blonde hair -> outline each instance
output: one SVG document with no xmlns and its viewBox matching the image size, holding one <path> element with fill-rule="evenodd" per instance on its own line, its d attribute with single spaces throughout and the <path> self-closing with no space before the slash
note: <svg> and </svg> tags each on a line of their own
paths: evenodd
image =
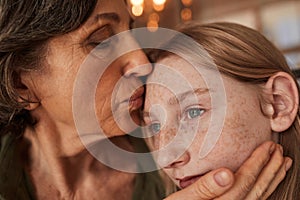
<svg viewBox="0 0 300 200">
<path fill-rule="evenodd" d="M 278 72 L 282 71 L 291 75 L 296 83 L 297 81 L 289 67 L 283 54 L 269 41 L 260 33 L 250 28 L 238 24 L 222 22 L 206 24 L 202 24 L 191 22 L 180 27 L 178 31 L 192 38 L 206 50 L 215 63 L 220 72 L 234 78 L 239 81 L 246 82 L 252 84 L 263 84 L 273 75 Z M 300 145 L 300 117 L 300 112 L 298 107 L 298 113 L 291 127 L 279 134 L 279 142 L 283 147 L 285 156 L 290 156 L 293 160 L 293 167 L 288 171 L 286 176 L 269 199 L 274 200 L 293 200 L 299 198 L 300 194 L 299 185 L 300 187 L 300 175 L 299 171 L 300 165 L 300 153 L 299 149 Z M 152 61 L 156 61 L 171 54 L 161 50 L 154 50 L 150 55 Z M 171 47 L 176 45 L 176 39 L 170 40 L 164 45 Z M 166 180 L 166 184 L 170 185 L 170 181 Z M 299 86 L 297 85 L 299 94 Z"/>
</svg>

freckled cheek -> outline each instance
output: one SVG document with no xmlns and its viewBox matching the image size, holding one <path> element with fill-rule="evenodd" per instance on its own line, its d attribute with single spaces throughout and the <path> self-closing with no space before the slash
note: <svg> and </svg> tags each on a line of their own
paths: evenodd
<svg viewBox="0 0 300 200">
<path fill-rule="evenodd" d="M 237 119 L 225 123 L 222 133 L 213 151 L 209 155 L 208 160 L 216 166 L 221 167 L 227 167 L 234 171 L 238 169 L 241 164 L 248 158 L 256 146 L 256 139 L 252 138 L 255 137 L 251 130 L 247 129 L 247 127 Z"/>
<path fill-rule="evenodd" d="M 172 142 L 177 136 L 176 141 L 178 142 L 188 144 L 194 144 L 190 146 L 195 149 L 199 148 L 207 132 L 209 124 L 209 119 L 211 118 L 206 118 L 208 119 L 202 119 L 200 124 L 198 120 L 196 120 L 190 123 L 174 124 L 170 125 L 170 124 L 163 126 L 161 132 L 154 137 L 155 143 L 157 148 L 159 146 L 160 148 L 165 146 Z M 176 119 L 172 119 L 171 121 L 176 121 Z"/>
<path fill-rule="evenodd" d="M 248 156 L 251 151 L 239 147 L 242 145 L 239 143 L 231 142 L 228 139 L 221 136 L 216 144 L 210 153 L 205 157 L 200 159 L 200 148 L 194 148 L 194 149 L 190 151 L 193 152 L 193 156 L 192 160 L 196 160 L 198 166 L 202 168 L 204 165 L 207 170 L 211 170 L 216 169 L 222 167 L 226 167 L 234 171 L 236 171 L 243 162 Z"/>
<path fill-rule="evenodd" d="M 215 169 L 221 167 L 227 167 L 233 170 L 237 170 L 239 167 L 251 153 L 256 146 L 255 138 L 253 141 L 252 139 L 257 136 L 253 133 L 252 126 L 246 125 L 247 120 L 241 118 L 241 116 L 235 113 L 235 114 L 230 116 L 226 116 L 224 125 L 220 136 L 216 144 L 211 151 L 205 158 L 201 159 L 199 157 L 202 144 L 210 126 L 215 122 L 210 122 L 210 118 L 202 118 L 201 124 L 197 126 L 189 126 L 189 130 L 197 132 L 196 136 L 190 148 L 190 152 L 193 152 L 194 157 L 191 159 L 198 163 L 198 166 L 210 166 L 206 168 Z"/>
<path fill-rule="evenodd" d="M 211 121 L 211 116 L 209 112 L 208 114 L 199 120 L 195 120 L 185 125 L 187 127 L 183 127 L 184 130 L 186 130 L 185 133 L 194 139 L 194 142 L 198 143 L 202 142 L 207 134 L 210 127 L 214 122 Z"/>
<path fill-rule="evenodd" d="M 200 122 L 202 123 L 191 123 L 186 126 L 189 128 L 186 128 L 183 134 L 186 137 L 183 139 L 188 140 L 189 144 L 190 144 L 189 151 L 194 153 L 196 155 L 195 159 L 198 160 L 200 160 L 199 159 L 201 148 L 206 137 L 208 133 L 210 122 L 210 118 L 209 117 L 205 118 L 202 118 Z"/>
<path fill-rule="evenodd" d="M 163 126 L 163 128 L 160 132 L 154 136 L 154 140 L 155 148 L 157 149 L 165 147 L 167 145 L 173 141 L 175 137 L 178 132 L 178 128 L 174 127 L 168 127 L 164 128 Z"/>
</svg>

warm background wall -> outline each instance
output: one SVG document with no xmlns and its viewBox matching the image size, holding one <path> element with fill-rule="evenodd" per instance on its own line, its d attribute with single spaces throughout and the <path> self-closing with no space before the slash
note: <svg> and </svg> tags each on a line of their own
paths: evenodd
<svg viewBox="0 0 300 200">
<path fill-rule="evenodd" d="M 286 56 L 291 68 L 297 72 L 300 68 L 300 0 L 217 0 L 128 0 L 128 4 L 134 7 L 133 10 L 137 15 L 137 21 L 135 24 L 136 27 L 148 26 L 155 27 L 157 26 L 162 27 L 173 28 L 179 23 L 190 20 L 195 20 L 201 22 L 226 21 L 236 22 L 257 29 L 278 46 Z M 134 6 L 135 3 L 140 3 L 140 6 Z M 141 13 L 141 8 L 143 9 Z"/>
</svg>

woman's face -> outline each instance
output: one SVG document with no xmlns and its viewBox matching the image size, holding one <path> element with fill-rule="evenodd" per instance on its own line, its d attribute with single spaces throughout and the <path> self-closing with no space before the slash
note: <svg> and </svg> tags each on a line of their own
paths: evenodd
<svg viewBox="0 0 300 200">
<path fill-rule="evenodd" d="M 225 99 L 224 103 L 218 99 L 212 103 L 213 98 L 222 98 L 215 92 L 222 91 L 212 84 L 208 87 L 208 82 L 214 77 L 213 75 L 204 80 L 202 76 L 186 61 L 174 55 L 170 56 L 158 61 L 153 72 L 147 80 L 146 98 L 144 112 L 144 120 L 147 127 L 148 133 L 154 134 L 153 139 L 154 150 L 160 149 L 155 156 L 159 166 L 164 170 L 179 187 L 184 188 L 196 181 L 201 176 L 212 170 L 222 167 L 227 167 L 235 172 L 238 168 L 258 145 L 267 140 L 273 139 L 269 119 L 262 114 L 260 107 L 259 87 L 239 82 L 226 76 L 222 75 L 225 92 Z M 210 137 L 217 130 L 216 126 L 221 126 L 219 138 L 216 142 L 211 144 L 212 149 L 209 153 L 203 156 L 200 152 L 205 137 L 209 137 L 207 132 L 210 127 Z M 163 68 L 157 66 L 157 64 L 168 66 L 179 74 L 189 82 L 191 90 L 183 87 L 184 81 L 176 80 L 175 75 L 171 73 L 166 73 Z M 213 112 L 217 113 L 217 117 L 224 115 L 224 124 L 215 124 L 218 119 L 212 117 Z M 155 82 L 163 82 L 167 84 L 155 84 Z M 208 143 L 214 140 L 212 138 Z M 168 148 L 164 152 L 164 148 Z"/>
<path fill-rule="evenodd" d="M 69 129 L 73 131 L 75 127 L 72 110 L 72 102 L 74 86 L 79 68 L 85 60 L 89 53 L 99 44 L 103 41 L 123 31 L 129 30 L 131 19 L 124 1 L 122 0 L 99 0 L 92 14 L 84 24 L 79 29 L 64 35 L 51 39 L 48 43 L 45 60 L 42 64 L 41 70 L 29 73 L 26 78 L 30 80 L 30 87 L 42 106 L 31 113 L 41 121 L 47 119 L 51 123 L 55 123 L 56 127 L 61 127 Z M 91 83 L 91 87 L 95 84 L 97 87 L 95 93 L 95 105 L 96 115 L 101 127 L 108 136 L 122 135 L 124 131 L 119 128 L 114 118 L 112 108 L 113 107 L 119 119 L 124 121 L 128 112 L 128 108 L 131 116 L 137 123 L 139 119 L 137 113 L 138 108 L 141 106 L 143 90 L 141 88 L 136 95 L 134 100 L 128 105 L 129 100 L 137 88 L 141 86 L 140 76 L 144 76 L 150 73 L 153 68 L 149 65 L 138 68 L 138 66 L 149 63 L 142 50 L 137 50 L 116 58 L 103 73 L 98 83 Z M 126 45 L 137 45 L 133 38 L 128 36 Z M 106 67 L 102 62 L 100 58 L 95 61 L 100 70 Z M 98 48 L 99 53 L 107 48 L 107 44 Z M 116 84 L 120 79 L 124 76 L 120 85 L 116 88 Z M 113 101 L 112 99 L 114 90 L 118 90 Z M 88 77 L 94 74 L 86 74 L 86 80 L 92 80 Z M 82 100 L 82 104 L 89 103 L 84 101 L 85 97 L 80 97 Z M 134 127 L 126 127 L 127 131 L 131 131 Z M 118 44 L 122 41 L 117 41 L 116 46 L 124 44 Z M 88 84 L 86 90 L 90 89 Z"/>
</svg>

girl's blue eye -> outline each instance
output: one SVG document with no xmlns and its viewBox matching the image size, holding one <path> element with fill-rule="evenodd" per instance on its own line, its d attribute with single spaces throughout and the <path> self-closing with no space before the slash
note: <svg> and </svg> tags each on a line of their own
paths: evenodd
<svg viewBox="0 0 300 200">
<path fill-rule="evenodd" d="M 157 133 L 160 132 L 161 126 L 161 124 L 159 123 L 154 123 L 150 125 L 150 128 L 153 133 Z"/>
<path fill-rule="evenodd" d="M 187 110 L 187 114 L 189 119 L 193 119 L 197 117 L 198 117 L 203 114 L 204 110 L 199 108 L 191 108 Z"/>
</svg>

